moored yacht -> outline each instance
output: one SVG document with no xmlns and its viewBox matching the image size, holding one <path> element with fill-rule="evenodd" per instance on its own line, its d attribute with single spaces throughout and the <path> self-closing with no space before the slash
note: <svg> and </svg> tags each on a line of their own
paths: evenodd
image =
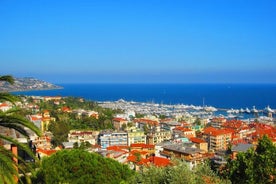
<svg viewBox="0 0 276 184">
<path fill-rule="evenodd" d="M 257 114 L 258 112 L 258 111 L 255 107 L 254 105 L 251 111 L 253 114 Z"/>
<path fill-rule="evenodd" d="M 274 113 L 274 110 L 271 109 L 269 105 L 264 109 L 264 113 L 270 114 L 268 113 Z"/>
</svg>

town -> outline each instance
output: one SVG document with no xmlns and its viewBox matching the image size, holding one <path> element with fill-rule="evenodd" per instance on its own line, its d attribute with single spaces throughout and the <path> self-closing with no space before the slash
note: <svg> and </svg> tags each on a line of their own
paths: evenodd
<svg viewBox="0 0 276 184">
<path fill-rule="evenodd" d="M 30 145 L 39 159 L 46 157 L 62 149 L 71 149 L 82 147 L 89 151 L 98 153 L 104 157 L 112 158 L 123 164 L 127 164 L 132 169 L 137 170 L 141 167 L 150 164 L 157 166 L 166 166 L 170 164 L 172 158 L 179 158 L 186 161 L 190 169 L 207 160 L 210 160 L 219 167 L 226 163 L 226 158 L 234 159 L 237 153 L 246 151 L 256 145 L 259 138 L 266 135 L 276 144 L 276 135 L 275 120 L 272 111 L 267 114 L 268 119 L 262 122 L 261 119 L 256 118 L 245 121 L 235 118 L 216 116 L 204 109 L 200 109 L 199 113 L 189 113 L 187 106 L 175 107 L 173 113 L 156 104 L 129 102 L 123 100 L 119 100 L 115 102 L 93 102 L 87 101 L 81 98 L 65 97 L 33 96 L 20 96 L 21 102 L 14 104 L 7 102 L 0 103 L 0 110 L 4 112 L 17 106 L 23 109 L 23 113 L 28 120 L 32 122 L 44 133 L 39 137 L 30 131 L 30 141 L 23 137 L 11 129 L 1 129 L 1 134 L 8 135 L 16 139 L 20 142 Z M 7 148 L 11 147 L 9 142 L 2 141 L 1 143 Z M 25 155 L 25 160 L 32 158 Z"/>
</svg>

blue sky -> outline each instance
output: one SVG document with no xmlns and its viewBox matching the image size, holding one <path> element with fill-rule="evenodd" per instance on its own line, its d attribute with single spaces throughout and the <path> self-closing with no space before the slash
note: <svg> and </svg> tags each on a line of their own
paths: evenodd
<svg viewBox="0 0 276 184">
<path fill-rule="evenodd" d="M 93 83 L 215 83 L 276 83 L 276 1 L 272 0 L 163 0 L 101 0 L 97 1 L 69 0 L 30 0 L 26 1 L 14 0 L 0 0 L 0 67 L 1 75 L 11 74 L 17 77 L 34 77 L 56 83 L 74 83 L 78 82 Z"/>
</svg>

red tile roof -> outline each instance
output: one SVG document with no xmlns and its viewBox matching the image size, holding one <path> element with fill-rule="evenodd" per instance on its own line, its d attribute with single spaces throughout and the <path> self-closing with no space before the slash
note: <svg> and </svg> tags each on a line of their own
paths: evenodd
<svg viewBox="0 0 276 184">
<path fill-rule="evenodd" d="M 139 165 L 149 166 L 147 165 L 152 164 L 158 167 L 162 167 L 170 165 L 171 163 L 169 159 L 155 156 L 152 156 L 148 158 L 140 158 L 138 161 L 138 159 L 135 155 L 131 155 L 127 157 L 127 159 L 129 162 L 133 162 Z"/>
<path fill-rule="evenodd" d="M 8 107 L 9 105 L 5 103 L 1 103 L 0 106 L 1 107 Z"/>
<path fill-rule="evenodd" d="M 154 126 L 160 125 L 159 124 L 159 122 L 154 120 L 147 119 L 143 118 L 137 118 L 139 119 L 135 119 L 134 122 L 148 124 Z"/>
<path fill-rule="evenodd" d="M 231 134 L 231 135 L 233 134 L 233 130 L 225 129 L 217 129 L 213 127 L 209 127 L 205 129 L 204 130 L 203 134 L 206 134 L 212 136 L 217 136 L 227 134 Z"/>
<path fill-rule="evenodd" d="M 178 130 L 179 131 L 186 132 L 193 131 L 191 129 L 179 126 L 176 127 L 172 130 Z"/>
<path fill-rule="evenodd" d="M 45 150 L 38 148 L 37 151 L 38 153 L 42 153 L 47 155 L 48 156 L 49 156 L 54 153 L 58 151 L 56 150 Z"/>
<path fill-rule="evenodd" d="M 195 143 L 208 143 L 204 140 L 196 137 L 191 137 L 190 140 L 191 141 Z"/>
<path fill-rule="evenodd" d="M 150 144 L 138 143 L 134 143 L 129 146 L 132 148 L 136 148 L 134 147 L 138 148 L 136 147 L 141 148 L 155 148 L 155 145 Z"/>
<path fill-rule="evenodd" d="M 128 121 L 126 119 L 122 118 L 113 118 L 113 121 L 119 122 L 123 122 Z"/>
<path fill-rule="evenodd" d="M 170 165 L 171 163 L 169 159 L 155 156 L 152 156 L 148 158 L 149 162 L 158 167 L 164 167 Z"/>
<path fill-rule="evenodd" d="M 219 129 L 212 127 L 208 127 L 204 129 L 203 132 L 205 134 L 211 134 L 209 133 L 217 130 Z"/>
</svg>

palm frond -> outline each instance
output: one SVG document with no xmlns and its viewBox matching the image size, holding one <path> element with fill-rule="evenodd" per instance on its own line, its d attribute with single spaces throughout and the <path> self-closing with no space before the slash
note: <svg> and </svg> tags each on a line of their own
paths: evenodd
<svg viewBox="0 0 276 184">
<path fill-rule="evenodd" d="M 15 177 L 17 177 L 18 179 L 17 165 L 13 160 L 14 157 L 16 157 L 11 151 L 6 149 L 2 146 L 0 146 L 0 182 L 3 183 L 12 183 L 10 184 L 16 183 L 15 181 Z"/>
<path fill-rule="evenodd" d="M 35 133 L 40 136 L 41 134 L 41 133 L 38 127 L 37 127 L 31 122 L 25 118 L 22 117 L 16 114 L 7 115 L 6 113 L 0 113 L 0 126 L 6 127 L 9 128 L 13 128 L 13 127 L 24 136 L 28 136 L 28 134 L 24 128 L 24 127 L 28 128 Z"/>
<path fill-rule="evenodd" d="M 16 102 L 21 100 L 16 96 L 8 93 L 3 92 L 5 93 L 1 92 L 0 95 L 0 100 L 2 101 L 6 101 L 10 102 L 14 104 Z"/>
<path fill-rule="evenodd" d="M 23 143 L 21 143 L 14 139 L 7 136 L 4 136 L 0 134 L 0 139 L 6 140 L 7 141 L 15 145 L 20 149 L 24 150 L 27 154 L 33 158 L 35 158 L 35 157 L 34 153 L 30 150 L 29 146 Z"/>
</svg>

